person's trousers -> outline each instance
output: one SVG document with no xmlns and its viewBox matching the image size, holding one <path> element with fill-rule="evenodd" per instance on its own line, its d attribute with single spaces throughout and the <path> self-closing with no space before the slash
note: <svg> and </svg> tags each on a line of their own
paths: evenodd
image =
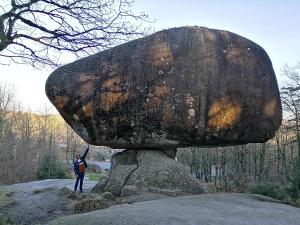
<svg viewBox="0 0 300 225">
<path fill-rule="evenodd" d="M 84 173 L 78 173 L 78 175 L 76 179 L 74 190 L 75 191 L 77 191 L 77 189 L 79 181 L 80 181 L 80 185 L 79 189 L 82 193 L 83 190 L 82 190 L 84 175 Z"/>
</svg>

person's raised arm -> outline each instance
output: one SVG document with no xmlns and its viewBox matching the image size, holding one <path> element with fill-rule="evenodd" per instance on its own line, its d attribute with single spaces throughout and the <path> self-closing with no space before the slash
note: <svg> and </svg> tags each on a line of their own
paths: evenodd
<svg viewBox="0 0 300 225">
<path fill-rule="evenodd" d="M 89 146 L 88 146 L 83 155 L 82 158 L 85 158 L 89 150 Z"/>
</svg>

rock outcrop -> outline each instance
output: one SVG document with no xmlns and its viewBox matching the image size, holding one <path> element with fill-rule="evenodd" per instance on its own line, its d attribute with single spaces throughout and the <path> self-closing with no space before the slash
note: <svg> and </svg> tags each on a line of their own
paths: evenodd
<svg viewBox="0 0 300 225">
<path fill-rule="evenodd" d="M 141 39 L 135 40 L 74 62 L 57 69 L 49 77 L 46 84 L 46 94 L 63 117 L 78 134 L 87 142 L 94 145 L 105 145 L 115 148 L 123 148 L 128 150 L 113 156 L 112 171 L 108 180 L 102 181 L 95 187 L 95 191 L 103 190 L 118 195 L 126 195 L 141 188 L 172 189 L 177 196 L 178 192 L 195 194 L 204 192 L 201 186 L 189 173 L 185 168 L 174 160 L 177 147 L 196 146 L 219 146 L 263 142 L 273 137 L 281 123 L 282 115 L 278 86 L 271 62 L 267 54 L 260 46 L 249 40 L 231 32 L 198 27 L 182 27 L 161 31 Z"/>
<path fill-rule="evenodd" d="M 181 194 L 200 194 L 204 192 L 202 185 L 191 175 L 189 170 L 184 166 L 168 156 L 165 152 L 158 150 L 126 150 L 112 156 L 112 171 L 109 179 L 104 188 L 101 186 L 100 190 L 112 192 L 115 196 L 126 196 L 131 194 L 129 193 L 137 193 L 149 188 L 158 188 L 164 190 L 175 190 Z M 99 188 L 95 188 L 94 190 L 96 193 Z"/>
<path fill-rule="evenodd" d="M 298 225 L 300 220 L 300 209 L 284 204 L 274 203 L 272 199 L 267 197 L 248 194 L 234 193 L 215 193 L 211 194 L 179 197 L 173 198 L 168 198 L 131 204 L 127 204 L 98 211 L 88 213 L 62 217 L 49 223 L 49 225 L 67 225 L 72 224 L 95 225 L 99 224 L 104 225 L 122 225 L 126 224 L 135 225 L 155 225 L 159 224 L 164 225 L 168 224 L 173 225 L 180 225 L 184 224 L 195 225 L 203 224 L 216 225 L 281 225 L 285 224 L 294 225 Z"/>
<path fill-rule="evenodd" d="M 221 145 L 242 144 L 252 142 L 264 142 L 273 136 L 281 122 L 281 107 L 278 86 L 271 62 L 267 54 L 260 46 L 249 40 L 231 32 L 198 27 L 182 27 L 161 31 L 141 39 L 135 40 L 74 62 L 57 69 L 49 77 L 46 84 L 46 91 L 47 95 L 63 117 L 78 134 L 87 142 L 94 145 L 106 145 L 115 148 L 126 148 L 143 149 L 147 148 L 164 149 L 196 145 Z"/>
<path fill-rule="evenodd" d="M 137 153 L 137 161 L 138 165 L 137 169 L 133 171 L 128 180 L 126 184 L 129 185 L 134 185 L 142 187 L 157 187 L 163 189 L 168 189 L 172 190 L 176 189 L 180 189 L 182 193 L 195 194 L 200 194 L 204 192 L 203 188 L 200 184 L 190 173 L 187 167 L 186 167 L 167 156 L 163 151 L 159 151 L 139 150 Z"/>
</svg>

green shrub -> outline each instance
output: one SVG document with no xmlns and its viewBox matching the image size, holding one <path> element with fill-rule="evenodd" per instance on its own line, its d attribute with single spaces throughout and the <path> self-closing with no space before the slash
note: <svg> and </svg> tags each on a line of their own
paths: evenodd
<svg viewBox="0 0 300 225">
<path fill-rule="evenodd" d="M 0 208 L 2 208 L 12 204 L 15 204 L 16 203 L 14 199 L 13 195 L 15 191 L 10 189 L 2 189 L 1 187 L 0 192 Z"/>
<path fill-rule="evenodd" d="M 259 184 L 251 187 L 250 190 L 251 193 L 263 195 L 275 198 L 281 200 L 285 200 L 283 199 L 287 198 L 287 194 L 285 190 L 282 189 L 278 186 L 274 184 L 268 183 L 264 183 L 266 184 Z"/>
<path fill-rule="evenodd" d="M 10 218 L 6 217 L 0 215 L 0 225 L 13 225 L 14 224 L 12 220 Z"/>
<path fill-rule="evenodd" d="M 99 181 L 100 179 L 101 178 L 105 175 L 102 173 L 89 173 L 89 180 L 92 181 Z"/>
<path fill-rule="evenodd" d="M 37 175 L 38 179 L 60 179 L 69 178 L 66 165 L 62 162 L 58 160 L 54 152 L 47 152 L 44 156 L 40 162 L 38 166 Z"/>
<path fill-rule="evenodd" d="M 92 164 L 88 164 L 87 171 L 87 172 L 94 173 L 100 173 L 101 171 L 102 170 L 98 167 L 96 166 L 98 165 Z"/>
</svg>

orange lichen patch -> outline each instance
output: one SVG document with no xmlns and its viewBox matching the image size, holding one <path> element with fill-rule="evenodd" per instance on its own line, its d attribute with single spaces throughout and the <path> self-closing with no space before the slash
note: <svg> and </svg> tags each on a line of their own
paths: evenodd
<svg viewBox="0 0 300 225">
<path fill-rule="evenodd" d="M 93 115 L 93 107 L 94 109 L 93 104 L 92 100 L 91 102 L 90 100 L 87 104 L 82 107 L 82 109 L 86 117 L 92 117 Z"/>
<path fill-rule="evenodd" d="M 216 36 L 215 33 L 207 30 L 206 32 L 205 30 L 205 36 L 207 39 L 207 40 L 211 41 L 215 41 L 216 40 Z"/>
<path fill-rule="evenodd" d="M 161 103 L 161 99 L 157 97 L 153 97 L 149 98 L 147 103 L 148 107 L 150 110 L 151 112 L 151 109 L 154 109 L 159 107 Z"/>
<path fill-rule="evenodd" d="M 106 92 L 101 94 L 101 107 L 106 110 L 108 111 L 109 110 L 113 107 L 118 104 L 120 104 L 126 101 L 127 100 L 129 95 L 128 92 Z"/>
<path fill-rule="evenodd" d="M 98 80 L 98 77 L 93 75 L 89 75 L 84 74 L 80 75 L 79 80 L 81 82 L 89 81 L 93 81 Z"/>
<path fill-rule="evenodd" d="M 220 130 L 230 128 L 237 123 L 240 117 L 241 112 L 241 108 L 239 104 L 231 99 L 227 97 L 225 97 L 214 103 L 212 105 L 209 110 L 208 115 L 208 127 L 213 130 Z"/>
<path fill-rule="evenodd" d="M 94 90 L 94 80 L 90 80 L 86 79 L 86 80 L 81 82 L 79 87 L 81 88 L 79 90 L 81 95 L 87 96 L 92 94 Z"/>
<path fill-rule="evenodd" d="M 53 103 L 57 108 L 61 109 L 68 103 L 69 99 L 69 97 L 67 96 L 57 96 L 53 99 Z"/>
<path fill-rule="evenodd" d="M 155 86 L 153 90 L 153 95 L 151 92 L 150 96 L 147 101 L 147 105 L 150 110 L 153 109 L 157 108 L 162 105 L 160 104 L 164 101 L 162 99 L 170 94 L 170 88 L 165 85 L 165 84 L 161 85 L 163 84 Z"/>
<path fill-rule="evenodd" d="M 241 56 L 243 53 L 241 49 L 239 48 L 230 48 L 226 50 L 226 59 L 230 62 L 236 64 L 240 63 L 241 57 Z"/>
<path fill-rule="evenodd" d="M 265 104 L 264 109 L 264 114 L 271 117 L 272 116 L 274 116 L 276 112 L 277 103 L 275 99 L 274 99 L 270 101 Z"/>
<path fill-rule="evenodd" d="M 103 88 L 105 88 L 110 91 L 117 91 L 121 89 L 121 80 L 119 76 L 115 76 L 115 77 L 110 78 L 104 81 L 102 85 L 100 86 Z"/>
<path fill-rule="evenodd" d="M 173 62 L 173 55 L 171 50 L 170 45 L 168 42 L 164 42 L 158 43 L 154 42 L 147 50 L 146 48 L 145 58 L 148 62 L 156 66 L 159 66 L 169 64 Z"/>
<path fill-rule="evenodd" d="M 154 87 L 154 96 L 159 97 L 164 97 L 168 95 L 169 95 L 170 91 L 170 88 L 165 85 L 158 85 Z"/>
<path fill-rule="evenodd" d="M 222 36 L 225 40 L 229 40 L 230 38 L 229 33 L 226 31 L 221 31 L 219 32 L 223 35 Z"/>
<path fill-rule="evenodd" d="M 120 104 L 124 102 L 128 99 L 129 94 L 128 93 L 124 88 L 124 83 L 119 76 L 115 76 L 110 78 L 103 82 L 101 88 L 103 91 L 100 98 L 101 100 L 101 107 L 105 109 L 105 110 L 109 110 L 117 104 Z"/>
</svg>

